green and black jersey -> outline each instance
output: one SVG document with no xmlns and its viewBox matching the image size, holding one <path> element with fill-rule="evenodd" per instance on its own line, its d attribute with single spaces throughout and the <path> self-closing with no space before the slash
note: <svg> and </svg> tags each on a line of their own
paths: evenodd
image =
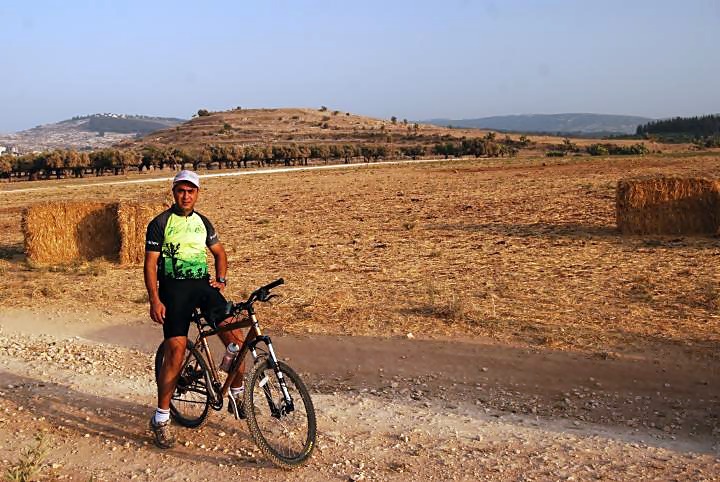
<svg viewBox="0 0 720 482">
<path fill-rule="evenodd" d="M 159 280 L 207 279 L 209 275 L 205 248 L 213 245 L 219 242 L 217 235 L 210 221 L 204 216 L 194 211 L 186 217 L 174 205 L 156 217 L 149 223 L 146 235 L 146 251 L 152 251 L 161 253 L 158 263 L 158 276 Z"/>
</svg>

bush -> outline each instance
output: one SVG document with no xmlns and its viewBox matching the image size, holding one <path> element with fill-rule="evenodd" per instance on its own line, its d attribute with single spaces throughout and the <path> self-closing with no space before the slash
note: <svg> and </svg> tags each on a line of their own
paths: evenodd
<svg viewBox="0 0 720 482">
<path fill-rule="evenodd" d="M 586 150 L 589 154 L 594 156 L 611 155 L 644 155 L 649 153 L 649 149 L 642 143 L 639 143 L 628 146 L 618 145 L 610 143 L 598 144 L 593 144 L 587 147 Z"/>
<path fill-rule="evenodd" d="M 210 115 L 210 112 L 206 109 L 199 109 L 197 112 L 197 116 L 199 117 L 208 116 Z"/>
<path fill-rule="evenodd" d="M 553 151 L 549 151 L 546 153 L 546 157 L 563 157 L 566 155 L 566 151 L 552 150 Z"/>
<path fill-rule="evenodd" d="M 592 144 L 586 148 L 587 152 L 592 156 L 604 156 L 609 155 L 609 149 L 605 146 L 601 144 Z"/>
</svg>

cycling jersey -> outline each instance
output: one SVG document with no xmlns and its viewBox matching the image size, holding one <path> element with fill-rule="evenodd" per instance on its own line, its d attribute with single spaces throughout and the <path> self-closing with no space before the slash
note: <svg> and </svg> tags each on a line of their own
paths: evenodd
<svg viewBox="0 0 720 482">
<path fill-rule="evenodd" d="M 161 252 L 158 262 L 158 280 L 209 279 L 208 265 L 205 248 L 213 245 L 219 242 L 215 229 L 206 217 L 194 211 L 186 216 L 174 205 L 153 219 L 148 226 L 146 236 L 146 251 Z"/>
</svg>

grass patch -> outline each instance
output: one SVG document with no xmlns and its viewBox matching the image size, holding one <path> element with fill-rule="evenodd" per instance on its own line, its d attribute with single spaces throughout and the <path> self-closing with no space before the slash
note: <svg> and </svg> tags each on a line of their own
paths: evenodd
<svg viewBox="0 0 720 482">
<path fill-rule="evenodd" d="M 107 275 L 110 270 L 111 266 L 109 262 L 104 260 L 99 260 L 95 261 L 77 261 L 72 263 L 53 265 L 40 265 L 29 262 L 27 263 L 29 268 L 34 271 L 66 274 L 80 276 L 91 276 L 98 277 Z"/>
<path fill-rule="evenodd" d="M 412 311 L 418 314 L 435 317 L 450 322 L 465 321 L 469 321 L 475 316 L 475 311 L 469 301 L 464 297 L 462 293 L 458 293 L 453 290 L 440 288 L 435 283 L 429 283 L 424 287 L 426 302 Z"/>
<path fill-rule="evenodd" d="M 645 276 L 637 276 L 628 284 L 628 297 L 632 300 L 638 302 L 649 302 L 653 301 L 654 284 Z"/>
<path fill-rule="evenodd" d="M 19 460 L 7 468 L 5 475 L 5 480 L 15 482 L 26 482 L 33 481 L 38 479 L 44 466 L 44 462 L 49 452 L 49 448 L 46 440 L 44 434 L 36 434 L 34 444 L 22 450 Z"/>
<path fill-rule="evenodd" d="M 133 299 L 132 301 L 137 304 L 148 304 L 149 302 L 149 297 L 147 292 L 145 292 L 139 296 Z"/>
</svg>

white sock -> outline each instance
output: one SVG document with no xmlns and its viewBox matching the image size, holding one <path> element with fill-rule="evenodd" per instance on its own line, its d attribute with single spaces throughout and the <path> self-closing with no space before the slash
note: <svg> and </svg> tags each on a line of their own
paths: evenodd
<svg viewBox="0 0 720 482">
<path fill-rule="evenodd" d="M 156 411 L 154 417 L 154 423 L 158 424 L 161 423 L 166 422 L 170 417 L 170 411 L 171 410 L 167 409 L 156 408 Z"/>
<path fill-rule="evenodd" d="M 236 397 L 244 392 L 244 385 L 240 387 L 230 387 L 230 394 L 234 397 Z"/>
</svg>

